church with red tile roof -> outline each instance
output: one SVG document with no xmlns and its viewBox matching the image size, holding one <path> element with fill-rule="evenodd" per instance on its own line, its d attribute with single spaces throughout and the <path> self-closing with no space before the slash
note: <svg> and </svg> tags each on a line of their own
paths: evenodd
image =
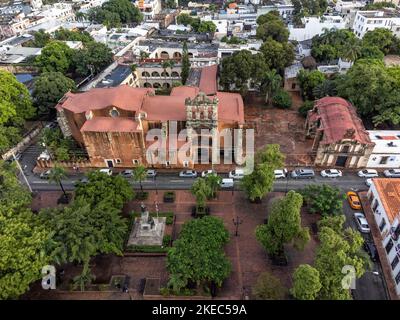
<svg viewBox="0 0 400 320">
<path fill-rule="evenodd" d="M 109 88 L 95 88 L 85 92 L 77 93 L 68 92 L 59 102 L 56 106 L 60 127 L 64 135 L 73 137 L 81 146 L 86 148 L 92 167 L 132 167 L 139 164 L 164 167 L 194 167 L 194 161 L 193 157 L 199 150 L 190 150 L 192 156 L 189 160 L 174 164 L 166 156 L 162 162 L 150 163 L 146 151 L 151 143 L 147 140 L 147 133 L 152 129 L 159 129 L 168 137 L 172 121 L 179 131 L 186 128 L 189 132 L 201 135 L 201 129 L 235 129 L 242 128 L 244 124 L 244 107 L 242 97 L 237 93 L 217 92 L 217 65 L 201 68 L 197 85 L 182 86 L 173 88 L 169 96 L 157 95 L 153 88 L 136 88 L 125 85 Z M 166 152 L 171 154 L 171 149 Z"/>
</svg>

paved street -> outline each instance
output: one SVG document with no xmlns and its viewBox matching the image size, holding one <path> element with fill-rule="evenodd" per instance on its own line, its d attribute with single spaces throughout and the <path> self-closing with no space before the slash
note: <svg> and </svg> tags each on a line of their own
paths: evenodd
<svg viewBox="0 0 400 320">
<path fill-rule="evenodd" d="M 274 184 L 274 191 L 282 192 L 293 189 L 296 190 L 302 188 L 307 185 L 315 183 L 319 184 L 326 183 L 338 187 L 345 192 L 349 190 L 367 190 L 365 183 L 365 179 L 357 177 L 354 172 L 346 173 L 341 178 L 323 178 L 318 175 L 313 179 L 305 179 L 295 180 L 290 178 L 277 180 Z M 374 263 L 373 267 L 360 279 L 356 283 L 356 288 L 353 292 L 354 298 L 364 300 L 368 299 L 375 300 L 382 300 L 387 299 L 387 295 L 385 285 L 382 276 L 381 267 L 379 263 Z M 34 191 L 59 191 L 59 185 L 40 178 L 38 174 L 33 174 L 32 170 L 35 164 L 35 160 L 40 151 L 36 146 L 31 146 L 23 155 L 20 161 L 21 165 L 25 170 L 29 182 Z M 180 178 L 176 172 L 174 173 L 160 173 L 155 180 L 149 179 L 142 182 L 144 189 L 149 190 L 172 190 L 186 190 L 190 188 L 195 179 L 191 178 Z M 78 174 L 70 175 L 63 183 L 66 190 L 73 190 L 75 183 L 84 176 L 83 172 Z M 346 200 L 344 202 L 344 212 L 347 218 L 346 225 L 356 229 L 356 226 L 352 215 L 354 211 L 349 206 Z M 129 179 L 130 182 L 134 188 L 139 188 L 139 184 Z M 239 182 L 235 180 L 235 190 L 239 190 Z M 372 274 L 373 271 L 377 271 L 379 275 Z M 223 174 L 222 177 L 227 177 L 227 174 Z M 366 238 L 371 235 L 363 235 Z"/>
</svg>

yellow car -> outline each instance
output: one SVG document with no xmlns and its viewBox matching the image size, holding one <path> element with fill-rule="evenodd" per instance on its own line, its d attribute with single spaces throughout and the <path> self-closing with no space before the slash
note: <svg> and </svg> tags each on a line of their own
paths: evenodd
<svg viewBox="0 0 400 320">
<path fill-rule="evenodd" d="M 360 200 L 358 196 L 355 192 L 351 191 L 350 191 L 348 192 L 347 193 L 347 198 L 351 208 L 357 210 L 358 210 L 362 209 Z"/>
</svg>

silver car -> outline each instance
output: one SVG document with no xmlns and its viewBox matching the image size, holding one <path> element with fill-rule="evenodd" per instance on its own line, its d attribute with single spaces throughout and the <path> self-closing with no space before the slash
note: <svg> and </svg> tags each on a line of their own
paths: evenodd
<svg viewBox="0 0 400 320">
<path fill-rule="evenodd" d="M 370 232 L 370 228 L 368 223 L 363 213 L 357 212 L 355 213 L 354 214 L 354 218 L 358 228 L 361 233 L 368 233 Z"/>
<path fill-rule="evenodd" d="M 148 178 L 152 178 L 156 177 L 157 173 L 157 171 L 153 169 L 149 169 L 146 171 L 147 175 Z"/>
<path fill-rule="evenodd" d="M 181 171 L 179 174 L 180 177 L 194 178 L 197 177 L 197 172 L 193 170 L 183 170 L 185 171 Z"/>
<path fill-rule="evenodd" d="M 130 178 L 133 177 L 133 170 L 127 169 L 122 171 L 121 170 L 120 175 L 126 178 Z"/>
<path fill-rule="evenodd" d="M 400 169 L 387 169 L 389 170 L 385 170 L 384 173 L 385 177 L 394 177 L 392 178 L 396 177 L 396 178 L 400 177 Z"/>
</svg>

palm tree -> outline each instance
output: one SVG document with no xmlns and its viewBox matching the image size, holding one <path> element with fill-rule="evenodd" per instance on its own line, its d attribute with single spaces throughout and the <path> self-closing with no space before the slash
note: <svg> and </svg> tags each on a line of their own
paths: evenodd
<svg viewBox="0 0 400 320">
<path fill-rule="evenodd" d="M 140 60 L 141 62 L 145 59 L 149 57 L 149 54 L 148 53 L 144 51 L 140 51 Z M 146 83 L 148 80 L 148 79 L 146 71 L 145 64 L 143 64 L 143 67 L 145 75 Z"/>
<path fill-rule="evenodd" d="M 166 60 L 162 62 L 162 67 L 164 71 L 164 80 L 165 82 L 163 83 L 167 83 L 167 75 L 166 71 L 168 67 L 169 68 L 171 66 L 171 62 L 167 60 Z"/>
<path fill-rule="evenodd" d="M 205 179 L 208 186 L 209 186 L 210 190 L 211 194 L 210 192 L 209 198 L 215 198 L 216 196 L 217 190 L 219 189 L 222 178 L 216 174 L 208 174 Z"/>
<path fill-rule="evenodd" d="M 55 164 L 53 168 L 50 171 L 49 178 L 49 182 L 53 181 L 59 184 L 62 191 L 64 195 L 65 199 L 68 199 L 67 195 L 62 183 L 62 178 L 63 180 L 66 176 L 65 169 L 57 164 Z"/>
<path fill-rule="evenodd" d="M 334 96 L 338 93 L 337 92 L 336 86 L 334 82 L 330 80 L 326 80 L 315 87 L 314 87 L 313 91 L 313 95 L 317 98 L 319 99 L 323 97 L 330 96 Z"/>
<path fill-rule="evenodd" d="M 352 42 L 348 47 L 344 49 L 341 55 L 341 58 L 345 60 L 350 62 L 350 66 L 351 65 L 361 56 L 361 46 L 356 42 Z"/>
<path fill-rule="evenodd" d="M 265 77 L 265 89 L 266 93 L 265 102 L 270 105 L 270 101 L 273 96 L 279 88 L 281 84 L 282 78 L 276 71 L 277 70 L 273 69 L 271 70 L 266 72 Z"/>
<path fill-rule="evenodd" d="M 146 179 L 147 175 L 146 169 L 143 165 L 139 165 L 134 171 L 134 181 L 135 181 L 139 182 L 141 191 L 142 195 L 143 194 L 143 190 L 142 181 Z"/>
<path fill-rule="evenodd" d="M 175 64 L 175 62 L 171 60 L 172 61 L 169 61 L 170 74 L 171 80 L 171 89 L 172 87 L 173 80 L 172 77 L 172 71 L 173 73 L 172 69 L 174 68 Z"/>
</svg>

